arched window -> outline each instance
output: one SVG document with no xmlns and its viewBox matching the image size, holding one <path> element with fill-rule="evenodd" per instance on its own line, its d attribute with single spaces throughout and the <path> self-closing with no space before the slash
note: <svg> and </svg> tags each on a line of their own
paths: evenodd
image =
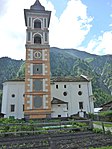
<svg viewBox="0 0 112 149">
<path fill-rule="evenodd" d="M 41 44 L 41 36 L 38 34 L 37 33 L 34 37 L 34 43 L 37 44 Z"/>
<path fill-rule="evenodd" d="M 34 28 L 41 28 L 41 21 L 37 19 L 37 20 L 34 21 Z"/>
</svg>

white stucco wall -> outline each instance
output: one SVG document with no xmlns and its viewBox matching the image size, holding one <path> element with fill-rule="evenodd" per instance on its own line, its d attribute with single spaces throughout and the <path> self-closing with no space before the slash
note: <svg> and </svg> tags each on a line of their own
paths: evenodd
<svg viewBox="0 0 112 149">
<path fill-rule="evenodd" d="M 59 117 L 60 114 L 61 116 L 62 117 L 67 117 L 68 110 L 67 109 L 67 104 L 52 104 L 52 110 L 51 108 L 52 113 L 51 111 L 51 117 Z"/>
<path fill-rule="evenodd" d="M 8 101 L 7 97 L 8 99 L 8 84 L 4 83 L 3 86 L 3 90 L 2 103 L 1 112 L 5 114 L 8 113 L 7 109 L 8 105 L 6 104 L 8 104 L 7 99 Z"/>
<path fill-rule="evenodd" d="M 18 118 L 23 118 L 24 116 L 23 107 L 24 101 L 24 97 L 23 97 L 25 89 L 25 87 L 24 82 L 15 82 L 11 81 L 13 82 L 5 82 L 3 85 L 3 93 L 2 104 L 2 108 L 1 112 L 5 114 L 6 114 L 5 117 L 14 116 L 14 117 L 20 119 Z M 15 105 L 15 111 L 13 112 L 11 112 L 11 105 Z M 12 94 L 16 95 L 14 96 L 16 97 L 12 97 Z"/>
<path fill-rule="evenodd" d="M 51 117 L 58 117 L 60 114 L 62 118 L 63 117 L 72 116 L 70 115 L 76 114 L 82 110 L 80 109 L 79 108 L 79 102 L 83 102 L 83 107 L 82 111 L 84 111 L 87 113 L 91 112 L 92 113 L 94 112 L 94 108 L 93 99 L 91 82 L 56 82 L 52 84 L 51 85 L 51 99 L 52 101 L 53 97 L 68 103 L 68 110 L 67 108 L 67 104 L 60 104 L 60 107 L 59 104 L 52 104 L 52 110 L 51 108 L 52 114 L 51 112 Z M 3 90 L 2 109 L 2 113 L 6 114 L 6 117 L 13 116 L 16 118 L 23 118 L 24 116 L 23 107 L 24 101 L 24 97 L 23 97 L 25 90 L 25 85 L 24 81 L 13 81 L 11 82 L 5 82 L 3 85 Z M 11 104 L 14 104 L 15 106 L 15 111 L 13 112 L 11 112 L 11 107 L 10 109 Z M 79 90 L 80 91 L 82 92 L 82 95 L 78 95 Z M 67 94 L 67 96 L 62 95 L 65 91 Z M 15 94 L 15 97 L 12 97 L 12 94 Z M 56 85 L 58 85 L 58 89 L 57 90 Z M 66 85 L 66 88 L 64 88 L 64 85 Z M 80 84 L 80 88 L 79 86 Z"/>
<path fill-rule="evenodd" d="M 86 111 L 87 113 L 92 112 L 93 112 L 94 106 L 93 107 L 93 103 L 92 99 L 90 103 L 90 98 L 92 94 L 92 90 L 91 83 L 89 82 L 55 82 L 55 84 L 52 84 L 51 91 L 51 96 L 53 100 L 53 97 L 57 98 L 65 102 L 68 102 L 68 114 L 69 116 L 74 114 L 78 114 L 76 113 L 82 110 L 79 109 L 79 102 L 83 102 L 83 107 L 82 111 Z M 80 91 L 82 92 L 82 95 L 78 95 L 79 90 Z M 67 92 L 67 96 L 62 95 L 64 94 L 62 93 Z M 57 90 L 56 85 L 58 85 L 58 89 Z M 80 88 L 79 89 L 79 84 L 82 87 Z M 64 88 L 64 85 L 66 85 L 66 88 Z"/>
</svg>

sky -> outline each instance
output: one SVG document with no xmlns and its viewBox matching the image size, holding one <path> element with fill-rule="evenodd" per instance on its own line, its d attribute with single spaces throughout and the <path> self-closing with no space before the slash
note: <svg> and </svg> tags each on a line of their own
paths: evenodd
<svg viewBox="0 0 112 149">
<path fill-rule="evenodd" d="M 51 47 L 66 48 L 71 48 L 76 49 L 87 52 L 93 54 L 101 55 L 112 54 L 112 0 L 40 0 L 41 4 L 45 7 L 46 10 L 52 11 L 49 30 L 49 43 Z M 25 50 L 26 36 L 26 30 L 24 18 L 24 9 L 28 9 L 34 4 L 35 0 L 0 0 L 0 57 L 9 57 L 15 59 L 25 59 L 25 54 L 26 48 Z"/>
</svg>

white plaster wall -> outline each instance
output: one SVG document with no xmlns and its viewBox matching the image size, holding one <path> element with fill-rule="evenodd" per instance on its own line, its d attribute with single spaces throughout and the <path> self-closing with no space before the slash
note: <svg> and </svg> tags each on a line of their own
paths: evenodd
<svg viewBox="0 0 112 149">
<path fill-rule="evenodd" d="M 69 116 L 75 114 L 82 110 L 79 109 L 79 102 L 83 102 L 83 111 L 90 112 L 94 112 L 94 106 L 92 96 L 92 90 L 91 83 L 89 82 L 55 82 L 55 84 L 51 84 L 51 99 L 52 101 L 53 97 L 57 98 L 63 101 L 68 102 L 68 111 L 64 111 L 67 107 L 64 106 L 67 104 L 60 104 L 60 107 L 57 106 L 59 105 L 52 105 L 52 111 L 53 111 L 51 115 L 53 117 L 58 117 L 58 115 L 61 115 L 62 117 Z M 15 82 L 11 81 L 13 82 L 5 82 L 3 85 L 3 90 L 2 109 L 2 113 L 6 114 L 6 117 L 13 116 L 16 118 L 23 118 L 24 116 L 23 108 L 24 100 L 23 94 L 24 94 L 25 89 L 25 85 L 24 81 L 22 82 L 18 82 L 20 81 Z M 10 106 L 11 104 L 15 104 L 15 112 L 10 112 Z M 82 91 L 82 95 L 80 96 L 78 95 L 78 91 Z M 16 97 L 12 98 L 11 94 L 15 94 L 15 96 Z M 67 96 L 62 95 L 64 94 L 62 93 L 67 92 Z M 58 85 L 58 89 L 56 89 L 56 85 Z M 64 85 L 66 85 L 66 88 L 64 88 Z M 79 85 L 81 85 L 81 88 L 79 88 Z"/>
<path fill-rule="evenodd" d="M 20 119 L 18 118 L 23 118 L 24 116 L 23 107 L 24 101 L 24 97 L 23 97 L 25 89 L 25 87 L 24 82 L 6 82 L 3 87 L 3 95 L 4 93 L 3 97 L 2 101 L 3 101 L 2 107 L 2 111 L 5 115 L 6 113 L 5 117 L 14 116 L 14 117 Z M 15 106 L 15 111 L 13 112 L 11 112 L 11 108 L 10 107 L 13 103 Z M 12 94 L 15 94 L 15 97 L 12 97 Z M 6 88 L 5 86 L 6 84 Z"/>
<path fill-rule="evenodd" d="M 91 82 L 88 82 L 89 94 L 92 95 L 93 95 L 92 90 L 92 86 Z"/>
<path fill-rule="evenodd" d="M 88 88 L 89 99 L 90 111 L 88 112 L 93 113 L 94 113 L 94 103 L 93 99 L 92 86 L 91 82 L 88 82 L 87 86 Z"/>
<path fill-rule="evenodd" d="M 8 107 L 7 105 L 8 101 L 8 97 L 7 99 L 8 93 L 8 87 L 7 83 L 3 83 L 3 90 L 2 103 L 1 112 L 5 114 L 7 113 Z"/>
<path fill-rule="evenodd" d="M 58 117 L 58 115 L 61 115 L 61 117 L 67 117 L 67 104 L 52 104 L 52 108 L 51 112 L 52 110 L 51 117 Z"/>
<path fill-rule="evenodd" d="M 92 95 L 92 91 L 91 84 L 88 85 L 88 82 L 55 82 L 55 84 L 52 84 L 51 87 L 51 96 L 52 98 L 50 99 L 53 99 L 53 97 L 57 98 L 63 101 L 68 102 L 68 114 L 69 116 L 75 114 L 76 114 L 80 111 L 82 111 L 79 108 L 79 102 L 83 102 L 83 111 L 86 111 L 88 114 L 88 112 L 92 112 L 91 108 L 92 109 L 94 108 L 93 103 L 94 102 L 90 102 L 90 95 Z M 81 96 L 79 95 L 78 94 L 79 91 L 82 91 L 82 95 Z M 67 96 L 65 96 L 64 97 L 63 92 L 67 92 Z M 56 85 L 58 85 L 58 89 L 56 89 Z M 64 85 L 66 85 L 66 88 L 64 88 Z M 81 88 L 79 88 L 79 85 L 81 85 Z"/>
</svg>

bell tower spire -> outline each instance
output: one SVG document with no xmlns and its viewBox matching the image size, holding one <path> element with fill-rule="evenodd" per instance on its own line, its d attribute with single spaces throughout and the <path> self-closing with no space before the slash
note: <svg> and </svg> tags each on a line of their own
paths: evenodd
<svg viewBox="0 0 112 149">
<path fill-rule="evenodd" d="M 49 43 L 49 32 L 48 28 L 49 28 L 51 12 L 50 11 L 46 11 L 44 5 L 43 7 L 39 1 L 40 0 L 36 0 L 34 4 L 29 8 L 31 9 L 26 9 L 24 10 L 25 24 L 27 29 L 26 30 L 26 59 L 25 78 L 25 97 L 24 101 L 25 105 L 25 109 L 24 113 L 26 118 L 26 116 L 32 119 L 35 118 L 43 118 L 50 117 L 51 111 L 51 100 L 50 81 L 50 65 L 49 52 L 50 48 Z"/>
<path fill-rule="evenodd" d="M 40 0 L 36 0 L 34 4 L 30 7 L 30 9 L 35 10 L 40 10 L 40 11 L 44 10 L 45 12 L 45 7 L 41 5 L 42 4 L 38 1 Z"/>
</svg>

